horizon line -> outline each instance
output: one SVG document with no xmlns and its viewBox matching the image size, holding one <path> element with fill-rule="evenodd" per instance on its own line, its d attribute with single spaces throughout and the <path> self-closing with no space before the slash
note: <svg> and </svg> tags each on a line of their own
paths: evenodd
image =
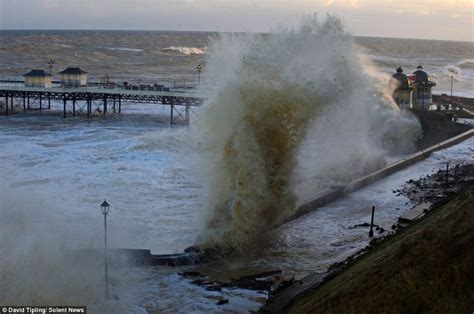
<svg viewBox="0 0 474 314">
<path fill-rule="evenodd" d="M 260 31 L 230 31 L 196 30 L 182 30 L 160 29 L 104 29 L 78 29 L 57 28 L 45 29 L 24 29 L 8 28 L 4 29 L 0 28 L 0 32 L 5 31 L 68 31 L 116 31 L 155 32 L 170 32 L 193 33 L 239 33 L 243 34 L 247 33 L 252 34 L 267 34 L 272 33 L 268 31 L 264 32 Z M 388 36 L 361 35 L 357 35 L 349 33 L 352 37 L 379 38 L 413 40 L 440 41 L 453 42 L 474 43 L 474 39 L 470 40 L 453 40 L 447 39 L 425 38 L 404 37 Z"/>
</svg>

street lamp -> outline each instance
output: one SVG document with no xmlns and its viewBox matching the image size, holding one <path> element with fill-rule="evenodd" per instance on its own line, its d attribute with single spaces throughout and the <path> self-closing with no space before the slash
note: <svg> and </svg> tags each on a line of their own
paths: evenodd
<svg viewBox="0 0 474 314">
<path fill-rule="evenodd" d="M 451 89 L 450 102 L 451 108 L 453 105 L 453 78 L 455 77 L 451 76 Z"/>
<path fill-rule="evenodd" d="M 202 67 L 199 63 L 197 67 L 196 67 L 198 75 L 198 88 L 200 85 L 200 76 L 202 69 Z"/>
<path fill-rule="evenodd" d="M 110 208 L 109 202 L 108 204 L 106 200 L 104 200 L 100 206 L 101 208 L 102 213 L 104 216 L 104 238 L 105 242 L 104 251 L 104 255 L 105 275 L 105 297 L 107 298 L 109 297 L 108 284 L 108 268 L 107 247 L 107 216 L 109 212 Z"/>
<path fill-rule="evenodd" d="M 48 63 L 49 65 L 50 75 L 52 75 L 52 71 L 53 65 L 56 63 L 52 60 L 51 59 Z"/>
</svg>

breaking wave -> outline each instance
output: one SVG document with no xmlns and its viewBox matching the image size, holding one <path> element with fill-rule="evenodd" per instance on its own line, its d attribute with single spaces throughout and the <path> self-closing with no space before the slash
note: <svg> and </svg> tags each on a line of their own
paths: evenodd
<svg viewBox="0 0 474 314">
<path fill-rule="evenodd" d="M 106 49 L 113 51 L 119 51 L 136 52 L 141 52 L 145 50 L 136 48 L 118 47 L 107 47 Z"/>
<path fill-rule="evenodd" d="M 329 14 L 323 22 L 313 16 L 305 18 L 299 27 L 294 29 L 281 29 L 269 35 L 225 34 L 211 43 L 205 74 L 217 82 L 217 89 L 204 105 L 195 127 L 200 135 L 207 143 L 210 153 L 205 162 L 210 166 L 206 178 L 209 184 L 208 215 L 204 228 L 196 243 L 202 247 L 242 251 L 262 233 L 278 224 L 295 210 L 298 201 L 304 200 L 306 193 L 315 193 L 325 187 L 346 184 L 350 179 L 382 166 L 390 153 L 411 149 L 420 132 L 417 120 L 400 112 L 385 89 L 389 77 L 377 75 L 356 47 L 351 36 L 346 33 L 342 21 Z"/>
<path fill-rule="evenodd" d="M 450 64 L 444 67 L 437 69 L 433 70 L 430 74 L 435 81 L 443 82 L 445 83 L 450 81 L 452 76 L 456 82 L 460 82 L 466 80 L 470 80 L 474 79 L 474 72 L 468 68 L 464 68 L 464 71 L 461 67 L 458 62 L 458 65 Z"/>
<path fill-rule="evenodd" d="M 207 49 L 206 47 L 201 48 L 193 47 L 185 47 L 169 46 L 171 47 L 163 48 L 162 51 L 168 51 L 175 52 L 186 55 L 196 55 L 205 54 Z"/>
</svg>

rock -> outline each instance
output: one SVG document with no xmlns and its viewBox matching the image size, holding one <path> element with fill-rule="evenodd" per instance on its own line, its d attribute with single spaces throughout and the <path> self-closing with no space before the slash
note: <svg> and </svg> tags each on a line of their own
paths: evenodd
<svg viewBox="0 0 474 314">
<path fill-rule="evenodd" d="M 219 305 L 223 305 L 229 303 L 229 300 L 227 299 L 224 299 L 220 300 L 215 304 Z"/>
</svg>

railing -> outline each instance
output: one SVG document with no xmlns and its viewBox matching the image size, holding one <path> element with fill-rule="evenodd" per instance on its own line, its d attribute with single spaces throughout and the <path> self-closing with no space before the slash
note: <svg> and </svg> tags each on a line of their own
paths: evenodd
<svg viewBox="0 0 474 314">
<path fill-rule="evenodd" d="M 113 79 L 109 78 L 108 80 L 94 80 L 88 81 L 87 87 L 92 87 L 108 89 L 118 89 L 140 91 L 190 91 L 195 90 L 197 86 L 194 84 L 187 84 L 185 80 L 181 83 L 176 81 L 173 82 L 172 86 L 166 86 L 163 84 L 158 84 L 156 80 L 130 79 Z M 0 86 L 24 86 L 25 82 L 23 77 L 15 76 L 0 76 Z M 61 80 L 52 80 L 52 87 L 62 87 Z"/>
</svg>

